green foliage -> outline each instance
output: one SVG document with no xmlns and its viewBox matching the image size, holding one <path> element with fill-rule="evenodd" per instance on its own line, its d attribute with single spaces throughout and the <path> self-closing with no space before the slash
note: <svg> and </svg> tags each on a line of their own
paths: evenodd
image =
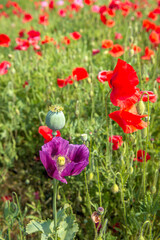
<svg viewBox="0 0 160 240">
<path fill-rule="evenodd" d="M 73 240 L 78 230 L 78 225 L 75 221 L 75 216 L 72 214 L 68 215 L 66 214 L 66 210 L 69 206 L 70 205 L 65 205 L 63 209 L 60 209 L 57 213 L 57 223 L 58 221 L 57 230 L 58 236 L 60 240 Z M 26 233 L 29 234 L 35 233 L 37 232 L 41 232 L 41 240 L 46 240 L 53 237 L 55 233 L 54 222 L 54 221 L 49 219 L 45 221 L 37 221 L 33 220 L 28 223 L 26 227 Z"/>
</svg>

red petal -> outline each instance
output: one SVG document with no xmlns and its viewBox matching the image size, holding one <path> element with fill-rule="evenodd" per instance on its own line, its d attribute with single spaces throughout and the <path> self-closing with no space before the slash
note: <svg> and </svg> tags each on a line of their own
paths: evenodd
<svg viewBox="0 0 160 240">
<path fill-rule="evenodd" d="M 46 126 L 40 126 L 38 131 L 43 137 L 47 142 L 52 140 L 53 136 L 52 135 L 52 130 Z"/>
<path fill-rule="evenodd" d="M 113 89 L 110 96 L 111 102 L 114 104 L 112 105 L 118 106 L 122 108 L 125 108 L 134 104 L 137 102 L 140 96 L 139 89 L 135 87 L 139 82 L 137 75 L 135 71 L 132 66 L 128 64 L 124 61 L 120 59 L 119 58 L 116 66 L 113 72 L 113 74 L 110 82 Z"/>
<path fill-rule="evenodd" d="M 84 68 L 78 67 L 80 68 L 75 68 L 72 72 L 73 78 L 78 81 L 84 79 L 88 77 L 88 73 L 85 68 Z"/>
</svg>

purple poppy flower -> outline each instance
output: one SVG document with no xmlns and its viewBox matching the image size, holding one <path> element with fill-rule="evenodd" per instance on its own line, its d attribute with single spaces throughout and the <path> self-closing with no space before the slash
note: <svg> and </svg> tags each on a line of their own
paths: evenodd
<svg viewBox="0 0 160 240">
<path fill-rule="evenodd" d="M 40 151 L 40 158 L 48 174 L 51 178 L 54 178 L 64 183 L 68 183 L 64 177 L 67 176 L 76 175 L 80 174 L 83 169 L 89 164 L 89 152 L 88 148 L 84 145 L 75 145 L 71 144 L 66 140 L 60 137 L 56 137 L 51 140 L 51 141 L 47 143 L 42 146 L 42 151 Z"/>
</svg>

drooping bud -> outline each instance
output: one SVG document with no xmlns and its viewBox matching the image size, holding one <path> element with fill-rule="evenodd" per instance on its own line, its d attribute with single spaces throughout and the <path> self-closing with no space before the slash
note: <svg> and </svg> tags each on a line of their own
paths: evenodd
<svg viewBox="0 0 160 240">
<path fill-rule="evenodd" d="M 104 208 L 103 207 L 99 207 L 97 210 L 100 215 L 102 215 L 104 212 Z"/>
<path fill-rule="evenodd" d="M 63 108 L 58 106 L 52 106 L 51 105 L 50 110 L 47 114 L 46 119 L 46 123 L 49 128 L 53 130 L 53 136 L 55 131 L 56 132 L 58 130 L 62 129 L 65 125 L 65 117 L 62 111 L 63 111 Z"/>
<path fill-rule="evenodd" d="M 143 114 L 145 110 L 145 106 L 142 100 L 140 100 L 137 104 L 136 108 L 139 115 L 143 115 Z"/>
<path fill-rule="evenodd" d="M 116 183 L 111 187 L 111 191 L 115 194 L 118 193 L 119 189 L 118 185 Z"/>
<path fill-rule="evenodd" d="M 151 191 L 154 195 L 156 192 L 156 186 L 154 185 L 151 190 Z"/>
</svg>

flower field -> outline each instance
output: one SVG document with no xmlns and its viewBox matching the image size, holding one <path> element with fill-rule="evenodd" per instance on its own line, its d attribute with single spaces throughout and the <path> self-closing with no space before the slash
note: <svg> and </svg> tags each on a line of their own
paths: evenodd
<svg viewBox="0 0 160 240">
<path fill-rule="evenodd" d="M 0 148 L 0 240 L 132 240 L 160 240 L 160 99 L 160 0 L 153 0 L 64 0 L 24 1 L 0 0 Z"/>
</svg>

